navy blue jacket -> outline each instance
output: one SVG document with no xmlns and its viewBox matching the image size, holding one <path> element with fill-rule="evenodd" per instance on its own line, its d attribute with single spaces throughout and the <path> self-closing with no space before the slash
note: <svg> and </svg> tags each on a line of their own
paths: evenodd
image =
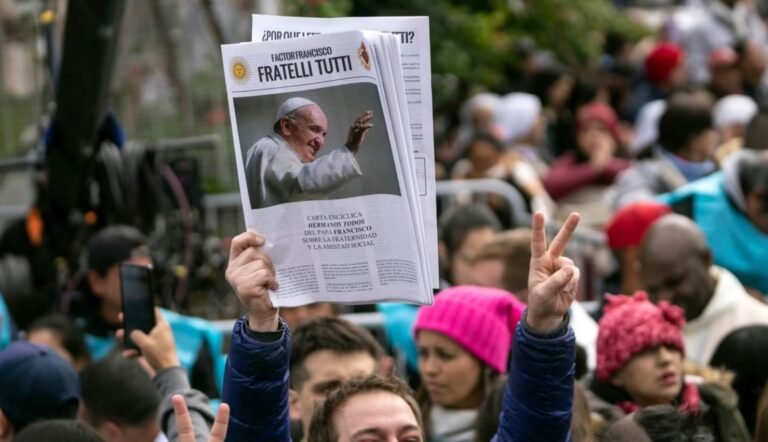
<svg viewBox="0 0 768 442">
<path fill-rule="evenodd" d="M 524 318 L 517 327 L 507 388 L 505 394 L 496 442 L 562 442 L 570 440 L 570 424 L 572 412 L 575 364 L 575 338 L 567 320 L 560 329 L 549 335 L 537 334 L 524 325 Z M 224 380 L 223 401 L 231 406 L 231 415 L 227 437 L 227 441 L 257 441 L 290 442 L 288 404 L 290 345 L 290 332 L 282 321 L 278 332 L 258 334 L 260 339 L 253 339 L 253 332 L 246 331 L 246 320 L 240 319 L 235 324 Z"/>
</svg>

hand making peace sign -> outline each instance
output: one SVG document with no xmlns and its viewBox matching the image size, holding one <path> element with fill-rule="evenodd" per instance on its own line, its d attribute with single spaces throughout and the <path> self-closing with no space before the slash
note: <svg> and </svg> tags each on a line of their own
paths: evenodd
<svg viewBox="0 0 768 442">
<path fill-rule="evenodd" d="M 562 323 L 564 317 L 575 298 L 579 283 L 580 272 L 571 259 L 561 256 L 578 224 L 580 218 L 577 213 L 572 212 L 548 248 L 544 226 L 545 221 L 542 213 L 538 212 L 533 215 L 531 247 L 532 254 L 529 273 L 528 286 L 529 293 L 528 310 L 526 321 L 527 325 L 536 331 L 543 332 L 554 330 Z"/>
<path fill-rule="evenodd" d="M 195 442 L 196 439 L 193 424 L 187 406 L 182 395 L 175 394 L 171 399 L 175 415 L 179 442 Z M 219 407 L 216 417 L 208 438 L 208 442 L 225 442 L 230 412 L 228 404 L 222 403 Z"/>
</svg>

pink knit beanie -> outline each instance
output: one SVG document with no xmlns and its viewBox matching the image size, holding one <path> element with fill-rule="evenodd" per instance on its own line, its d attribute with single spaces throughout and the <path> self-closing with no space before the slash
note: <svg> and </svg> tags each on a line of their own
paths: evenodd
<svg viewBox="0 0 768 442">
<path fill-rule="evenodd" d="M 414 336 L 424 329 L 445 335 L 497 372 L 505 374 L 514 331 L 526 306 L 512 294 L 504 290 L 492 288 L 472 286 L 457 286 L 442 291 L 436 296 L 434 305 L 420 308 L 414 327 Z"/>
<path fill-rule="evenodd" d="M 669 346 L 685 353 L 684 344 L 681 330 L 685 323 L 684 310 L 665 301 L 655 305 L 649 301 L 645 292 L 638 292 L 631 296 L 623 295 L 606 295 L 607 301 L 602 318 L 599 323 L 599 329 L 597 341 L 597 355 L 596 378 L 601 381 L 608 381 L 618 372 L 637 354 L 647 349 L 661 345 Z"/>
</svg>

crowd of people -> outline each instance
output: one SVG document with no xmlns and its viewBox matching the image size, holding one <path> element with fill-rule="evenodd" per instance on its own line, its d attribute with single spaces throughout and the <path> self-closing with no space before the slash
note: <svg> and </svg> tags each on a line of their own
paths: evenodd
<svg viewBox="0 0 768 442">
<path fill-rule="evenodd" d="M 106 227 L 88 240 L 81 273 L 55 296 L 55 307 L 0 297 L 0 441 L 351 441 L 452 442 L 523 441 L 685 441 L 768 442 L 768 296 L 768 136 L 768 12 L 761 3 L 742 0 L 691 0 L 667 13 L 658 31 L 638 42 L 607 34 L 603 55 L 587 73 L 564 66 L 548 51 L 524 39 L 516 50 L 522 66 L 501 94 L 477 89 L 456 112 L 456 127 L 437 135 L 437 178 L 461 181 L 485 177 L 507 182 L 523 196 L 532 225 L 515 225 L 514 207 L 497 195 L 462 195 L 439 201 L 440 288 L 431 307 L 389 303 L 375 306 L 384 324 L 376 333 L 340 317 L 347 307 L 322 303 L 286 309 L 273 308 L 268 291 L 280 289 L 262 237 L 249 231 L 232 238 L 226 277 L 245 314 L 235 322 L 230 340 L 204 320 L 157 308 L 155 326 L 149 333 L 133 331 L 130 337 L 139 350 L 125 350 L 118 267 L 122 263 L 150 265 L 154 256 L 143 233 L 124 225 Z M 572 236 L 588 230 L 604 237 L 607 260 L 589 271 L 599 276 L 592 300 L 575 256 L 566 257 Z M 544 221 L 561 229 L 549 242 Z M 12 234 L 34 235 L 28 222 Z"/>
</svg>

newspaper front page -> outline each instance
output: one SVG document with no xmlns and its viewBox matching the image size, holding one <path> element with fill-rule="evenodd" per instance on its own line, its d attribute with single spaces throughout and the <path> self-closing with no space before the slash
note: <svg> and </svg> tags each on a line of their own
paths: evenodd
<svg viewBox="0 0 768 442">
<path fill-rule="evenodd" d="M 429 17 L 368 17 L 312 18 L 262 15 L 254 14 L 252 18 L 252 42 L 277 41 L 335 32 L 366 29 L 395 34 L 400 45 L 403 83 L 409 118 L 408 124 L 413 142 L 413 157 L 424 222 L 432 288 L 439 289 L 438 241 L 437 234 L 436 211 L 434 140 L 433 127 L 429 25 Z"/>
<path fill-rule="evenodd" d="M 403 101 L 396 94 L 398 86 L 381 83 L 401 81 L 389 68 L 400 56 L 395 36 L 377 33 L 354 31 L 277 42 L 224 45 L 222 51 L 240 189 L 247 228 L 267 237 L 265 251 L 274 262 L 280 288 L 270 295 L 275 306 L 294 306 L 317 302 L 365 303 L 389 300 L 431 304 L 432 295 L 417 178 L 414 172 L 408 110 L 397 108 Z"/>
</svg>

